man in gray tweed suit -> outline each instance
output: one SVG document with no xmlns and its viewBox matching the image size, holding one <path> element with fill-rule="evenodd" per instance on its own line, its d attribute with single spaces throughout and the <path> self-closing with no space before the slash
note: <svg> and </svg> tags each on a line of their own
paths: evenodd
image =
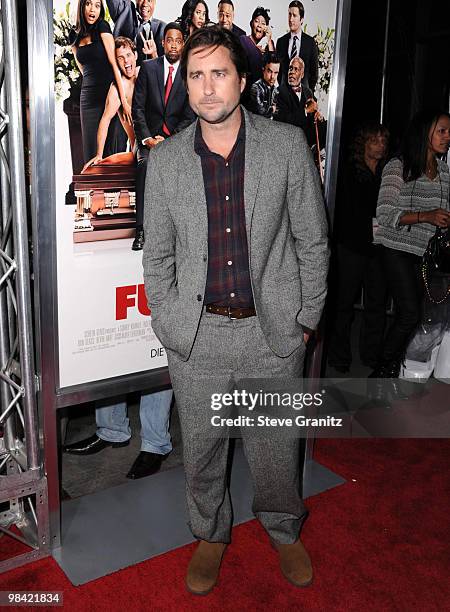
<svg viewBox="0 0 450 612">
<path fill-rule="evenodd" d="M 198 121 L 150 152 L 145 193 L 145 244 L 143 258 L 145 286 L 152 313 L 152 327 L 167 352 L 169 368 L 181 421 L 188 507 L 192 532 L 200 540 L 188 568 L 186 582 L 189 591 L 204 595 L 216 585 L 223 553 L 230 540 L 232 515 L 226 475 L 229 439 L 211 425 L 211 395 L 231 391 L 237 379 L 301 376 L 306 343 L 319 321 L 325 298 L 328 259 L 327 226 L 318 175 L 302 130 L 247 113 L 240 105 L 240 95 L 245 86 L 246 59 L 238 40 L 227 30 L 214 26 L 194 32 L 185 45 L 180 67 Z M 282 573 L 296 586 L 305 586 L 313 580 L 310 558 L 298 536 L 306 513 L 299 491 L 301 468 L 298 439 L 256 439 L 243 433 L 244 448 L 251 471 L 255 494 L 253 508 L 279 554 Z"/>
</svg>

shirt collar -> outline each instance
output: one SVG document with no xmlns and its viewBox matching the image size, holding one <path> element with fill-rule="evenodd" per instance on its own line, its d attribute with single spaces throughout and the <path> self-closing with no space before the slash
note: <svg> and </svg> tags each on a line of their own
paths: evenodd
<svg viewBox="0 0 450 612">
<path fill-rule="evenodd" d="M 151 19 L 144 21 L 144 20 L 138 11 L 136 11 L 137 17 L 140 24 L 143 25 L 147 23 L 151 25 L 151 23 L 152 19 Z"/>
<path fill-rule="evenodd" d="M 198 155 L 203 156 L 213 154 L 210 150 L 204 140 L 201 131 L 201 127 L 200 120 L 197 121 L 194 142 L 194 150 Z M 233 150 L 238 142 L 245 142 L 245 121 L 244 114 L 241 107 L 241 123 Z"/>
<path fill-rule="evenodd" d="M 172 64 L 170 63 L 165 56 L 163 56 L 164 65 L 164 69 L 168 72 L 170 66 L 172 66 L 174 68 L 174 72 L 176 72 L 178 68 L 180 62 L 179 60 L 176 62 Z"/>
</svg>

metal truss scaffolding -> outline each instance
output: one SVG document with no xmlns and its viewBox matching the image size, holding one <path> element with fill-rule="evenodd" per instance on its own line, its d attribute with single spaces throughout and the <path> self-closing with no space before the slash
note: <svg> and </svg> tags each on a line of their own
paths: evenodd
<svg viewBox="0 0 450 612">
<path fill-rule="evenodd" d="M 18 33 L 16 0 L 0 0 L 0 249 L 0 549 L 1 553 L 0 572 L 47 555 L 49 550 L 47 484 L 42 466 L 37 409 L 37 379 L 35 374 L 29 250 L 22 113 L 20 82 Z"/>
</svg>

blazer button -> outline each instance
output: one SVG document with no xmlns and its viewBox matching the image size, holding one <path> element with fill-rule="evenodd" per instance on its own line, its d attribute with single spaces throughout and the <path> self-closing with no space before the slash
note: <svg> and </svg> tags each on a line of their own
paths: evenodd
<svg viewBox="0 0 450 612">
<path fill-rule="evenodd" d="M 200 302 L 202 301 L 202 297 L 199 293 L 197 296 L 197 300 Z"/>
<path fill-rule="evenodd" d="M 207 255 L 203 256 L 203 261 L 206 262 L 207 262 L 207 256 L 205 256 Z"/>
</svg>

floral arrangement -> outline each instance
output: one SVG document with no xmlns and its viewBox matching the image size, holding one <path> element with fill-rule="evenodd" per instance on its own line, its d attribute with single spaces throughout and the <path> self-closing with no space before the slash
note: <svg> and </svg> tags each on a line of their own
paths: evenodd
<svg viewBox="0 0 450 612">
<path fill-rule="evenodd" d="M 70 16 L 70 2 L 66 3 L 65 10 L 57 14 L 55 10 L 53 16 L 55 53 L 54 58 L 55 82 L 55 92 L 57 100 L 62 100 L 68 97 L 70 90 L 75 90 L 81 87 L 81 74 L 76 63 L 73 53 L 69 44 L 69 34 L 73 26 Z"/>
<path fill-rule="evenodd" d="M 328 94 L 331 80 L 334 46 L 334 41 L 335 29 L 329 27 L 325 32 L 320 25 L 318 25 L 316 34 L 312 35 L 316 42 L 318 47 L 318 64 L 319 72 L 317 85 L 320 92 L 324 94 Z M 305 26 L 302 31 L 306 32 L 307 28 Z"/>
<path fill-rule="evenodd" d="M 326 32 L 318 25 L 317 33 L 313 36 L 318 46 L 318 59 L 319 71 L 318 86 L 324 93 L 328 94 L 331 80 L 333 56 L 334 50 L 334 38 L 335 30 L 331 28 L 327 28 Z"/>
</svg>

